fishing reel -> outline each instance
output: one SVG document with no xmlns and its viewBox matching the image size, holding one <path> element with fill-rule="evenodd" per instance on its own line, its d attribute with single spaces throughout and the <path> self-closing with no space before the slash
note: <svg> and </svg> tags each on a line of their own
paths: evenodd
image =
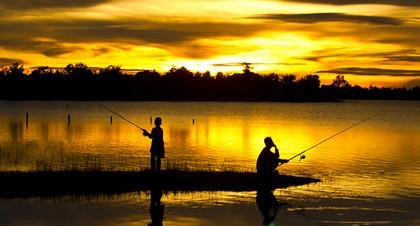
<svg viewBox="0 0 420 226">
<path fill-rule="evenodd" d="M 299 161 L 306 159 L 306 156 L 303 154 L 302 154 L 299 159 Z"/>
</svg>

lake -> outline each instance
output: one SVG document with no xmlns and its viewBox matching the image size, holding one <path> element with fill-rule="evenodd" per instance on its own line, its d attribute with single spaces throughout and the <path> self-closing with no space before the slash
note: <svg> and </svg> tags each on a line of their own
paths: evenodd
<svg viewBox="0 0 420 226">
<path fill-rule="evenodd" d="M 375 117 L 308 151 L 304 160 L 296 159 L 278 168 L 281 174 L 309 176 L 321 179 L 321 183 L 275 190 L 274 194 L 277 200 L 282 203 L 274 222 L 278 225 L 420 225 L 420 176 L 420 101 L 348 101 L 339 103 L 244 103 L 222 102 L 100 102 L 143 128 L 152 129 L 151 117 L 162 116 L 166 153 L 162 164 L 163 168 L 254 171 L 256 158 L 264 145 L 263 139 L 270 135 L 279 148 L 281 158 L 289 158 L 361 120 L 375 115 Z M 142 136 L 139 129 L 107 111 L 94 102 L 36 101 L 0 101 L 0 171 L 8 171 L 90 169 L 113 170 L 138 170 L 148 168 L 150 140 Z M 0 200 L 0 225 L 147 225 L 151 221 L 149 213 L 150 192 L 141 192 L 111 196 L 14 199 Z M 164 192 L 161 202 L 165 205 L 163 225 L 262 225 L 262 217 L 255 203 L 256 192 L 198 192 L 178 193 Z"/>
</svg>

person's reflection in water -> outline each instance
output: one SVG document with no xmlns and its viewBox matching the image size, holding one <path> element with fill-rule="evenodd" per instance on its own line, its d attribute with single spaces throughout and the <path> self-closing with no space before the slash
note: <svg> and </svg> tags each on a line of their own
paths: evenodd
<svg viewBox="0 0 420 226">
<path fill-rule="evenodd" d="M 151 223 L 148 224 L 148 226 L 162 226 L 163 224 L 164 210 L 164 206 L 161 202 L 162 195 L 163 195 L 159 181 L 156 179 L 157 180 L 153 182 L 153 184 L 151 188 L 150 207 L 149 211 L 151 218 Z"/>
<path fill-rule="evenodd" d="M 277 214 L 280 205 L 276 198 L 275 197 L 272 190 L 265 187 L 260 187 L 257 192 L 257 195 L 256 200 L 257 206 L 263 217 L 263 225 L 266 226 L 274 226 L 274 220 Z"/>
</svg>

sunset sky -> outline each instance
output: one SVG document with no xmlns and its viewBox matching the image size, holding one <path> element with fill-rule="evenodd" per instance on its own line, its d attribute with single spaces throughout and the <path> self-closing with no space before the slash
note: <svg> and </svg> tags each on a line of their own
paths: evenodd
<svg viewBox="0 0 420 226">
<path fill-rule="evenodd" d="M 163 73 L 173 66 L 185 66 L 193 71 L 236 72 L 242 69 L 241 62 L 252 62 L 254 70 L 261 73 L 275 72 L 282 74 L 294 73 L 298 75 L 318 73 L 324 83 L 329 83 L 336 74 L 343 74 L 350 83 L 363 85 L 396 86 L 408 86 L 420 83 L 420 1 L 416 0 L 234 0 L 179 0 L 175 1 L 151 0 L 1 0 L 0 8 L 0 66 L 20 61 L 27 68 L 40 65 L 59 66 L 81 62 L 97 67 L 118 65 L 126 69 L 155 69 Z"/>
</svg>

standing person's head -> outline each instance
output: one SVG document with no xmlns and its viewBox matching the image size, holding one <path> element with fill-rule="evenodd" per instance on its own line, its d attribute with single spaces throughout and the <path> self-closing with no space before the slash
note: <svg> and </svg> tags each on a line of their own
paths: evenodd
<svg viewBox="0 0 420 226">
<path fill-rule="evenodd" d="M 156 117 L 154 121 L 155 126 L 158 127 L 162 124 L 162 119 L 160 117 Z"/>
<path fill-rule="evenodd" d="M 266 137 L 264 140 L 265 145 L 268 147 L 270 147 L 275 146 L 273 141 L 271 137 Z"/>
</svg>

